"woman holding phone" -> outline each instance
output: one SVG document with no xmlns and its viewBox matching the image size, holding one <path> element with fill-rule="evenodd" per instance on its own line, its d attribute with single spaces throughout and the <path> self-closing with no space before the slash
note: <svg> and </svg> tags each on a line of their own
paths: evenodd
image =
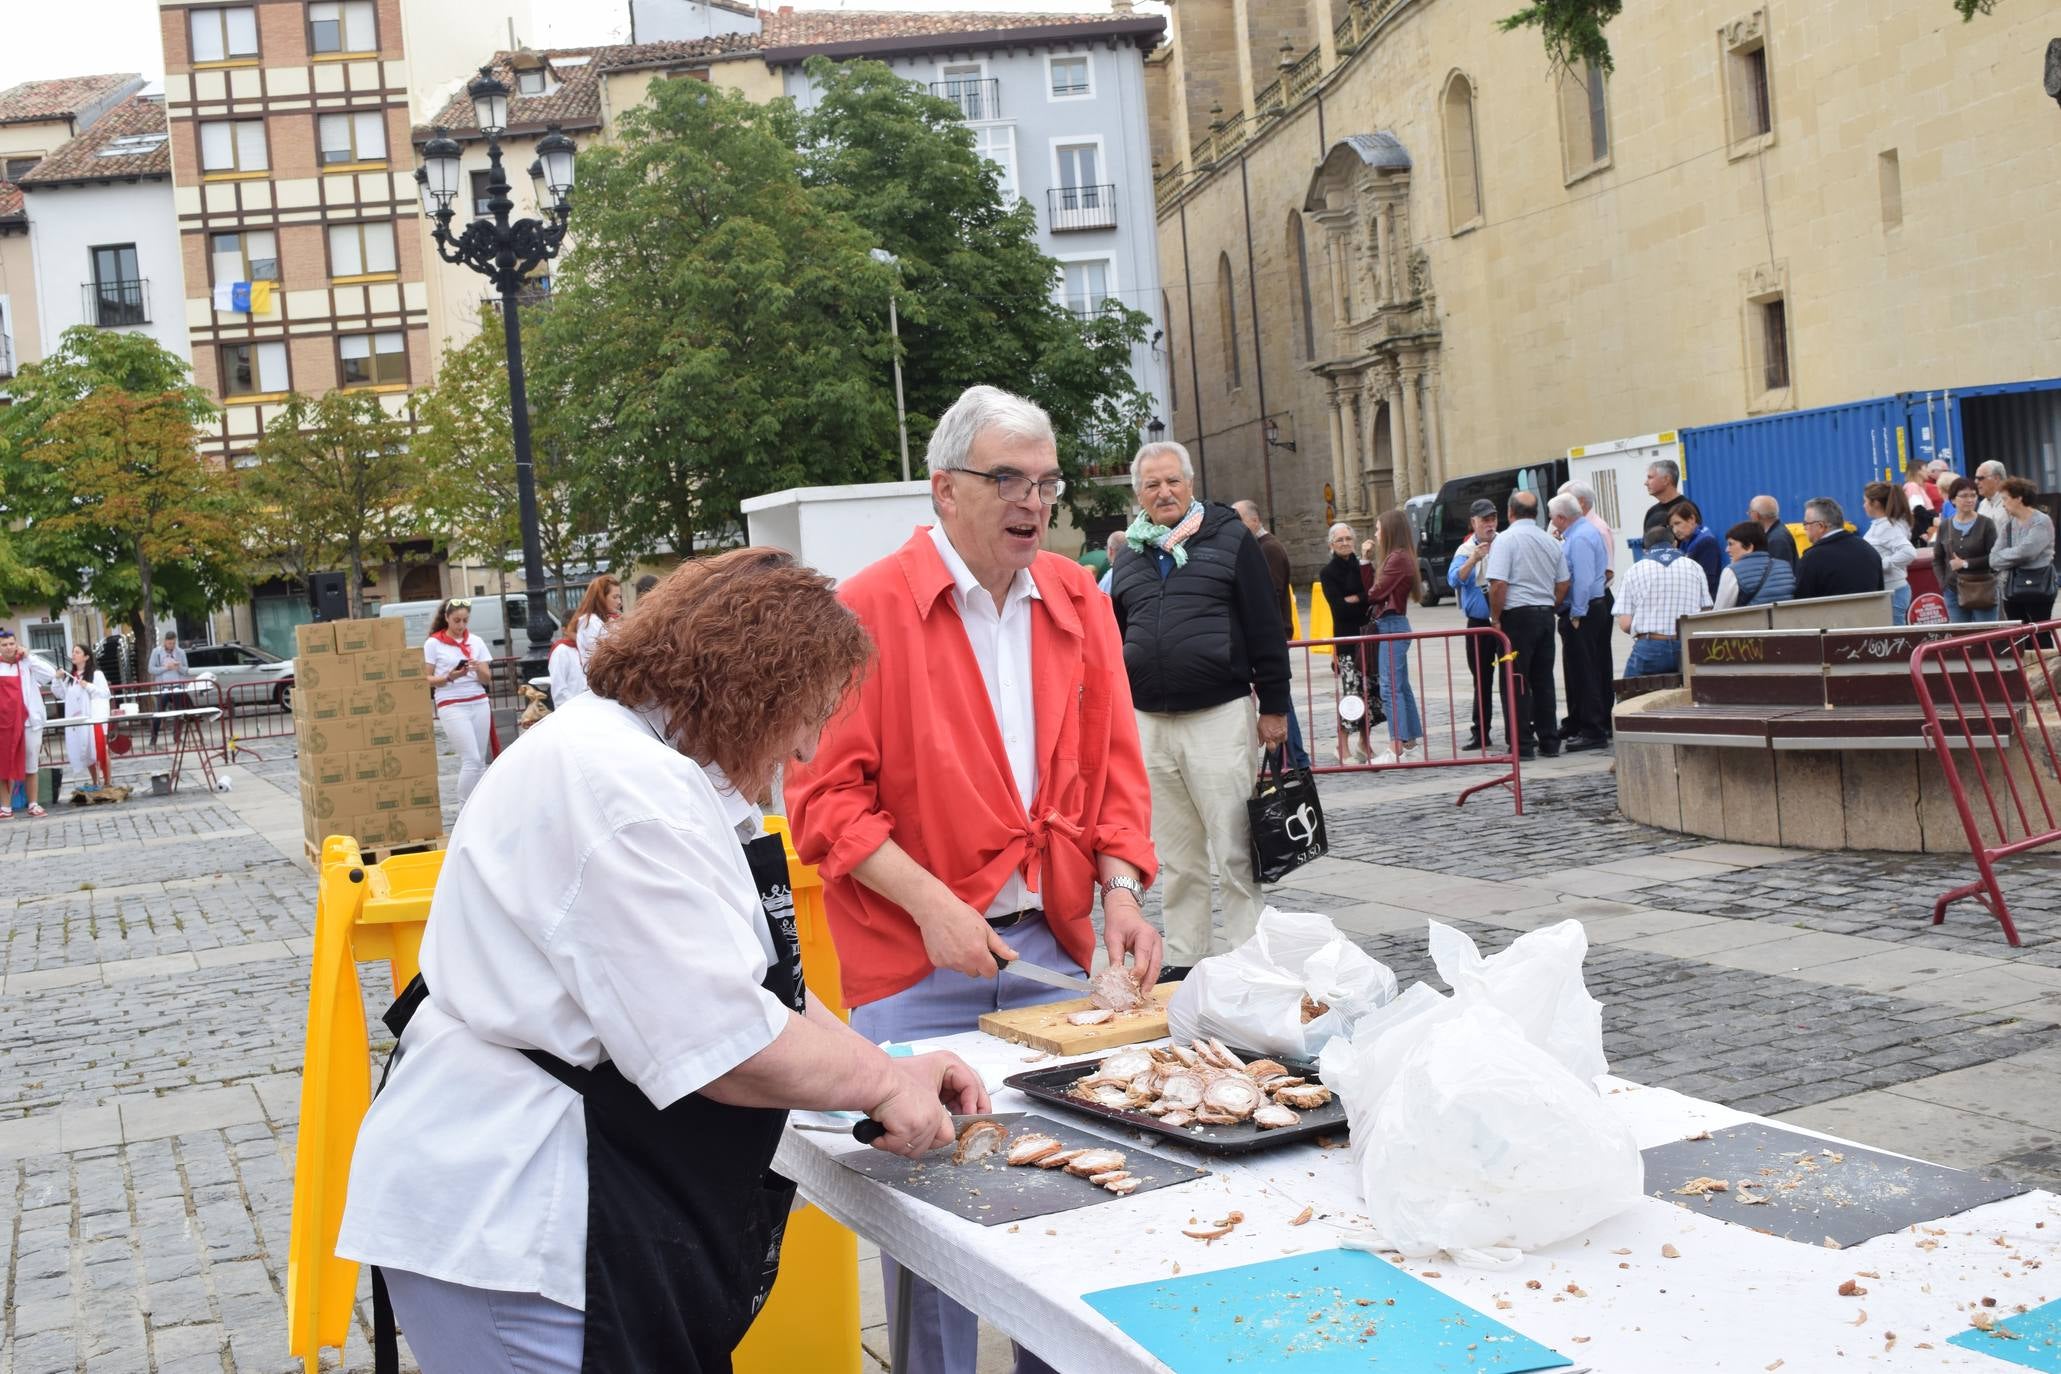
<svg viewBox="0 0 2061 1374">
<path fill-rule="evenodd" d="M 430 635 L 424 644 L 424 657 L 437 720 L 461 762 L 457 798 L 462 808 L 496 752 L 488 688 L 491 672 L 486 642 L 469 630 L 471 600 L 456 597 L 443 602 L 432 619 Z"/>
</svg>

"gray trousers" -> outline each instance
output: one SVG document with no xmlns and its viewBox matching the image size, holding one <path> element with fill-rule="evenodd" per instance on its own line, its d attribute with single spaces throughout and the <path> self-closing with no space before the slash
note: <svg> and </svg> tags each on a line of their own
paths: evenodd
<svg viewBox="0 0 2061 1374">
<path fill-rule="evenodd" d="M 852 1028 L 873 1042 L 907 1042 L 975 1030 L 983 1013 L 1066 999 L 1069 993 L 1008 975 L 979 980 L 950 970 L 935 969 L 923 981 L 899 993 L 851 1010 Z M 942 1294 L 932 1284 L 905 1270 L 883 1252 L 884 1297 L 890 1315 L 895 1311 L 898 1277 L 912 1284 L 906 1354 L 893 1352 L 900 1374 L 973 1374 L 977 1363 L 978 1317 Z M 1076 975 L 1082 972 L 1062 950 L 1041 918 L 1020 923 L 1000 932 L 1005 942 L 1028 962 Z M 1015 1374 L 1054 1374 L 1050 1366 L 1019 1346 L 1016 1351 Z"/>
<path fill-rule="evenodd" d="M 383 1270 L 397 1322 L 423 1374 L 579 1374 L 583 1355 L 584 1313 L 534 1293 L 505 1292 L 469 1287 L 399 1270 Z"/>
</svg>

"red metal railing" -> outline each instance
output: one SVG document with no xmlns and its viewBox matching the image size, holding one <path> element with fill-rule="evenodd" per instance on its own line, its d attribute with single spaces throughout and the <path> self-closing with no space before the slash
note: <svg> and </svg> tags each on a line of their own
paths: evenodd
<svg viewBox="0 0 2061 1374">
<path fill-rule="evenodd" d="M 182 754 L 200 754 L 205 771 L 208 757 L 222 754 L 221 741 L 228 710 L 219 685 L 210 678 L 113 684 L 110 688 L 109 715 L 106 725 L 110 759 L 113 764 L 152 758 L 176 759 Z M 39 752 L 40 766 L 68 766 L 63 728 L 53 727 L 44 729 Z M 157 721 L 146 713 L 184 706 L 216 709 L 220 714 L 212 720 Z M 130 717 L 121 710 L 126 703 L 136 704 L 139 714 Z M 184 695 L 184 703 L 168 699 Z"/>
<path fill-rule="evenodd" d="M 2011 946 L 2021 944 L 1996 872 L 1996 861 L 2061 840 L 2061 762 L 2048 713 L 2061 705 L 2056 695 L 2051 653 L 2038 647 L 2061 628 L 2059 619 L 2032 626 L 2017 623 L 1920 645 L 1911 654 L 1910 668 L 1917 700 L 1979 872 L 1976 880 L 1942 893 L 1933 907 L 1932 924 L 1942 924 L 1949 904 L 1973 895 L 1997 920 Z"/>
<path fill-rule="evenodd" d="M 224 712 L 221 731 L 221 756 L 224 762 L 234 762 L 238 753 L 248 753 L 259 760 L 264 756 L 251 746 L 252 741 L 293 737 L 296 729 L 288 698 L 282 702 L 279 696 L 282 687 L 290 692 L 294 685 L 291 679 L 281 681 L 258 681 L 234 684 L 221 690 Z"/>
<path fill-rule="evenodd" d="M 1302 651 L 1300 726 L 1316 773 L 1382 772 L 1464 767 L 1505 769 L 1503 774 L 1464 788 L 1455 799 L 1456 807 L 1478 792 L 1499 786 L 1509 787 L 1517 815 L 1524 811 L 1518 746 L 1514 658 L 1507 636 L 1491 626 L 1292 641 L 1289 648 Z M 1403 644 L 1400 653 L 1408 668 L 1422 727 L 1421 747 L 1403 762 L 1318 764 L 1319 749 L 1337 734 L 1338 677 L 1331 666 L 1341 648 L 1363 654 L 1369 705 L 1378 705 L 1393 718 L 1392 690 L 1374 691 L 1386 644 Z M 1475 683 L 1470 665 L 1477 654 L 1488 657 L 1493 678 L 1483 688 L 1500 687 L 1504 748 L 1464 750 L 1460 727 L 1465 724 L 1487 744 L 1490 719 L 1474 719 L 1472 701 Z M 1389 725 L 1376 724 L 1369 731 L 1372 741 L 1388 736 Z M 1331 661 L 1318 665 L 1315 649 L 1331 648 Z M 1348 738 L 1357 735 L 1357 726 L 1348 726 Z M 1494 708 L 1484 700 L 1484 715 Z"/>
</svg>

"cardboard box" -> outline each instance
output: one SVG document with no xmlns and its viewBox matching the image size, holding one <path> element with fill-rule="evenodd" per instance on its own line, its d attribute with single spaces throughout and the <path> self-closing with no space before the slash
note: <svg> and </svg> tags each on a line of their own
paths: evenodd
<svg viewBox="0 0 2061 1374">
<path fill-rule="evenodd" d="M 295 636 L 297 675 L 301 665 L 301 661 L 320 656 L 333 656 L 337 651 L 334 630 L 334 622 L 305 623 L 296 627 Z"/>
<path fill-rule="evenodd" d="M 377 799 L 373 809 L 380 812 L 401 811 L 441 810 L 441 797 L 438 779 L 433 774 L 428 776 L 404 777 L 384 780 L 377 784 Z"/>
<path fill-rule="evenodd" d="M 358 723 L 364 741 L 357 747 L 391 749 L 427 749 L 433 754 L 435 742 L 435 728 L 425 701 L 419 710 L 405 699 L 412 694 L 402 691 L 403 701 L 402 708 L 387 716 L 366 718 Z"/>
<path fill-rule="evenodd" d="M 295 664 L 296 694 L 305 691 L 340 691 L 356 686 L 360 680 L 358 657 L 331 653 L 316 656 Z"/>
<path fill-rule="evenodd" d="M 405 622 L 401 617 L 380 617 L 369 620 L 369 651 L 398 654 L 407 650 Z M 418 661 L 421 657 L 419 648 L 414 651 Z"/>
<path fill-rule="evenodd" d="M 311 815 L 333 825 L 332 833 L 350 833 L 342 830 L 339 823 L 342 819 L 371 813 L 376 810 L 376 791 L 382 784 L 345 782 L 311 789 L 303 789 L 302 796 L 304 815 Z"/>
<path fill-rule="evenodd" d="M 369 685 L 387 685 L 395 682 L 398 656 L 391 651 L 375 650 L 361 654 L 346 656 L 341 660 L 354 665 L 359 683 Z"/>
<path fill-rule="evenodd" d="M 381 777 L 385 780 L 436 778 L 437 773 L 437 756 L 433 749 L 417 745 L 408 745 L 382 750 Z"/>
<path fill-rule="evenodd" d="M 347 772 L 350 782 L 379 783 L 387 778 L 386 767 L 389 755 L 388 751 L 380 749 L 354 751 L 345 756 Z"/>
<path fill-rule="evenodd" d="M 374 746 L 367 736 L 367 723 L 345 719 L 315 720 L 303 719 L 296 716 L 296 747 L 302 758 L 325 755 L 346 755 L 357 750 Z"/>
<path fill-rule="evenodd" d="M 394 681 L 424 683 L 427 676 L 426 660 L 420 649 L 404 648 L 394 653 Z"/>
<path fill-rule="evenodd" d="M 377 618 L 345 620 L 334 622 L 337 653 L 347 655 L 367 652 L 374 647 L 374 627 L 381 623 Z"/>
<path fill-rule="evenodd" d="M 344 697 L 343 710 L 346 719 L 361 720 L 392 715 L 399 709 L 400 701 L 395 684 L 366 684 L 350 690 Z"/>
<path fill-rule="evenodd" d="M 359 696 L 357 687 L 316 689 L 303 684 L 297 686 L 294 695 L 294 712 L 298 727 L 306 724 L 338 722 L 353 719 L 355 714 L 349 709 L 351 702 Z"/>
<path fill-rule="evenodd" d="M 300 753 L 297 766 L 303 798 L 317 790 L 341 785 L 351 780 L 349 762 L 354 755 L 347 753 L 333 753 L 313 752 L 303 749 Z"/>
</svg>

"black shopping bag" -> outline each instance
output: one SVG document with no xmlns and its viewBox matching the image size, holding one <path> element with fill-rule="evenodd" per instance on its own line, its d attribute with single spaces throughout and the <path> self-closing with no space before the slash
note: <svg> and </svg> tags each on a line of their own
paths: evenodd
<svg viewBox="0 0 2061 1374">
<path fill-rule="evenodd" d="M 1308 768 L 1283 769 L 1277 766 L 1275 750 L 1267 750 L 1248 805 L 1252 867 L 1257 883 L 1272 883 L 1329 852 L 1321 804 L 1312 773 Z"/>
</svg>

